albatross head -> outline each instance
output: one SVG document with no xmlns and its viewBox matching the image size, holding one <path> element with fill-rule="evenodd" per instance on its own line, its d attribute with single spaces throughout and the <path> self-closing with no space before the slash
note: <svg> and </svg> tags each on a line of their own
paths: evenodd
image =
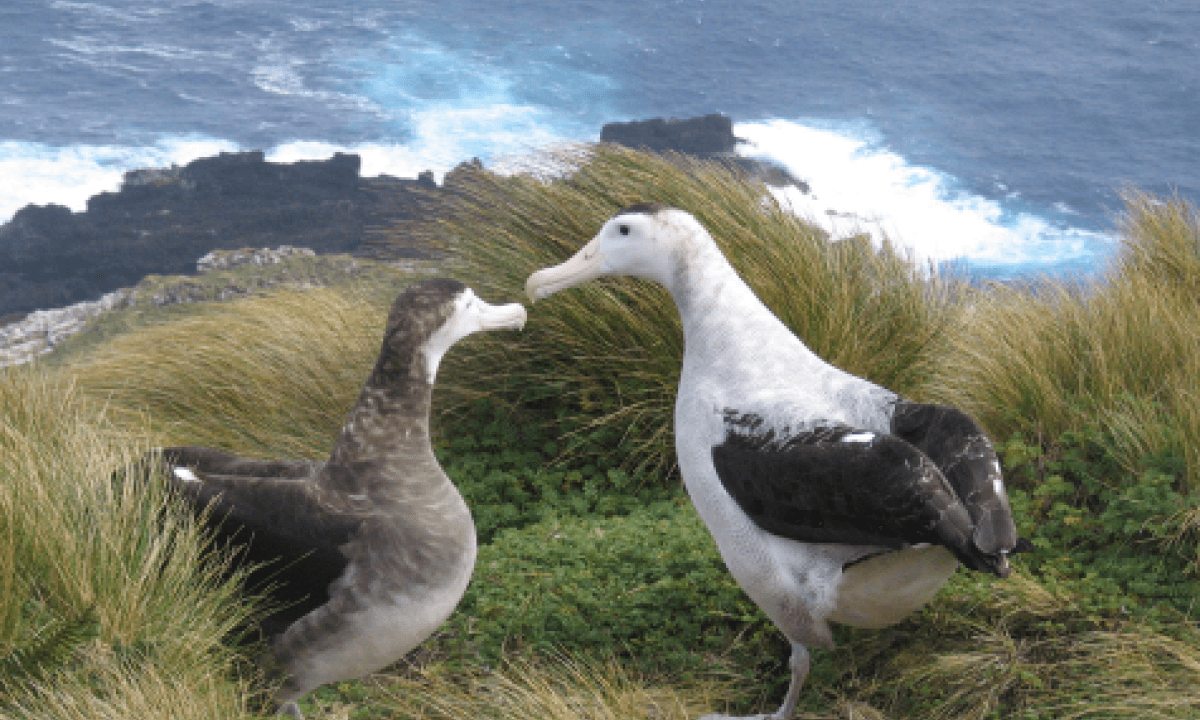
<svg viewBox="0 0 1200 720">
<path fill-rule="evenodd" d="M 507 329 L 512 330 L 521 330 L 528 318 L 524 307 L 517 302 L 498 306 L 489 304 L 476 296 L 470 287 L 464 287 L 449 303 L 449 315 L 441 326 L 434 331 L 423 346 L 427 366 L 428 380 L 432 385 L 441 359 L 447 350 L 458 341 L 476 332 Z"/>
<path fill-rule="evenodd" d="M 526 310 L 519 304 L 491 305 L 478 298 L 470 288 L 455 280 L 441 278 L 422 281 L 411 286 L 397 298 L 390 311 L 383 347 L 376 369 L 384 377 L 407 376 L 411 373 L 422 375 L 433 384 L 440 361 L 448 349 L 458 341 L 476 332 L 507 329 L 520 330 L 526 322 Z"/>
<path fill-rule="evenodd" d="M 654 281 L 669 287 L 675 258 L 685 249 L 690 238 L 708 235 L 690 214 L 679 209 L 654 203 L 641 203 L 623 209 L 607 221 L 594 238 L 563 264 L 537 271 L 528 278 L 526 288 L 527 295 L 535 302 L 562 290 L 574 287 L 601 276 L 632 276 Z"/>
</svg>

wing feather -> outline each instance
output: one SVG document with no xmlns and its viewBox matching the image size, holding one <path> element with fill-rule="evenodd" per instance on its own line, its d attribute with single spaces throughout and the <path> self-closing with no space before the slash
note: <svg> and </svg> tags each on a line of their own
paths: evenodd
<svg viewBox="0 0 1200 720">
<path fill-rule="evenodd" d="M 973 540 L 982 553 L 993 555 L 1013 551 L 1018 545 L 1017 533 L 1010 505 L 1004 488 L 999 460 L 990 440 L 974 420 L 957 408 L 906 402 L 896 404 L 892 421 L 892 433 L 910 443 L 931 459 L 943 474 L 965 506 L 975 528 Z"/>
<path fill-rule="evenodd" d="M 943 544 L 965 561 L 973 554 L 971 538 L 973 527 L 968 512 L 935 464 L 915 447 L 900 438 L 837 425 L 811 429 L 806 432 L 782 436 L 751 415 L 731 411 L 726 413 L 728 432 L 724 441 L 712 449 L 714 468 L 728 492 L 754 522 L 769 532 L 805 542 L 874 545 L 896 548 L 921 543 Z"/>
</svg>

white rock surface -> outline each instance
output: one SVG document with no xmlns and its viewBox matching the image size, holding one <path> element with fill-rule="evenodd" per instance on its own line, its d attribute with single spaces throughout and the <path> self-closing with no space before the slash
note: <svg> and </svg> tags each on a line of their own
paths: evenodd
<svg viewBox="0 0 1200 720">
<path fill-rule="evenodd" d="M 277 264 L 285 258 L 295 255 L 315 256 L 315 252 L 308 248 L 282 245 L 273 250 L 269 248 L 232 250 L 215 250 L 200 258 L 197 262 L 197 273 L 206 273 L 214 270 L 225 269 L 239 265 L 247 264 L 264 265 Z"/>
<path fill-rule="evenodd" d="M 131 289 L 122 289 L 104 295 L 98 300 L 81 302 L 64 308 L 34 311 L 19 322 L 0 327 L 0 367 L 25 363 L 39 355 L 49 352 L 61 341 L 82 329 L 89 319 L 109 310 L 131 304 L 137 293 Z"/>
</svg>

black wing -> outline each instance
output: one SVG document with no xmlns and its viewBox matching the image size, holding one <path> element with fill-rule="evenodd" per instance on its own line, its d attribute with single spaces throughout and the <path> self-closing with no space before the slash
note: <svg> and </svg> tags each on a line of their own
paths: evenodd
<svg viewBox="0 0 1200 720">
<path fill-rule="evenodd" d="M 932 460 L 953 488 L 969 514 L 974 527 L 973 542 L 983 553 L 991 555 L 1016 551 L 1019 543 L 1010 505 L 1003 487 L 999 462 L 993 446 L 981 428 L 965 413 L 953 407 L 921 404 L 903 401 L 896 404 L 892 421 L 892 433 L 911 444 Z"/>
<path fill-rule="evenodd" d="M 266 461 L 248 460 L 207 448 L 164 448 L 160 454 L 170 480 L 198 514 L 205 511 L 218 543 L 243 545 L 242 562 L 261 567 L 252 572 L 249 584 L 256 591 L 275 585 L 274 597 L 301 604 L 279 617 L 293 619 L 328 599 L 328 586 L 343 574 L 350 559 L 344 550 L 361 533 L 365 518 L 329 505 L 322 500 L 320 490 L 311 477 L 322 463 L 302 461 Z M 175 468 L 186 468 L 196 479 L 192 482 L 175 474 Z"/>
<path fill-rule="evenodd" d="M 805 542 L 884 546 L 895 548 L 921 543 L 946 545 L 967 567 L 990 570 L 972 541 L 973 525 L 966 509 L 934 463 L 917 448 L 900 438 L 836 425 L 779 439 L 758 417 L 726 411 L 727 437 L 711 451 L 716 471 L 729 494 L 756 524 L 774 534 Z"/>
</svg>

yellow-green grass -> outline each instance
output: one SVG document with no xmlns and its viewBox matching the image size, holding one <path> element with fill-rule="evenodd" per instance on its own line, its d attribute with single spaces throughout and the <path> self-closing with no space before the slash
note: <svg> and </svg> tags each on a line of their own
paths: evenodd
<svg viewBox="0 0 1200 720">
<path fill-rule="evenodd" d="M 1136 193 L 1127 193 L 1127 212 L 1120 225 L 1120 249 L 1112 268 L 1102 278 L 1083 284 L 1044 282 L 1033 285 L 995 285 L 973 294 L 955 332 L 948 335 L 948 347 L 928 394 L 971 411 L 998 438 L 1020 431 L 1049 444 L 1065 432 L 1096 423 L 1111 433 L 1129 470 L 1135 469 L 1142 458 L 1167 451 L 1181 452 L 1188 469 L 1180 484 L 1183 491 L 1196 487 L 1200 464 L 1200 286 L 1200 223 L 1193 208 L 1179 200 L 1161 204 Z"/>
<path fill-rule="evenodd" d="M 430 268 L 423 266 L 408 270 L 371 260 L 344 255 L 314 256 L 292 255 L 272 265 L 244 264 L 195 276 L 146 276 L 132 289 L 135 294 L 130 305 L 106 313 L 90 321 L 83 330 L 56 344 L 52 353 L 42 358 L 43 362 L 58 366 L 74 363 L 78 357 L 124 333 L 140 331 L 151 325 L 167 324 L 221 310 L 229 300 L 250 297 L 265 297 L 274 292 L 321 287 L 348 293 L 360 298 L 386 303 L 396 294 L 396 289 L 429 272 Z"/>
<path fill-rule="evenodd" d="M 651 717 L 660 720 L 693 720 L 718 706 L 727 687 L 717 681 L 678 687 L 634 674 L 612 658 L 556 654 L 547 656 L 510 658 L 494 669 L 479 668 L 451 673 L 442 665 L 413 668 L 371 678 L 362 688 L 378 712 L 413 720 L 640 720 Z M 334 718 L 348 705 L 334 702 L 323 707 L 323 717 Z"/>
<path fill-rule="evenodd" d="M 207 552 L 203 533 L 164 488 L 160 477 L 121 473 L 150 448 L 150 435 L 134 421 L 115 425 L 102 406 L 88 401 L 73 382 L 35 367 L 0 371 L 0 668 L 0 713 L 7 717 L 52 718 L 95 717 L 243 717 L 250 690 L 231 670 L 235 656 L 227 641 L 254 608 L 239 595 L 237 578 L 222 574 L 222 556 Z M 135 705 L 142 709 L 131 715 L 100 711 L 106 705 L 118 709 Z"/>
<path fill-rule="evenodd" d="M 1003 581 L 959 573 L 932 606 L 890 631 L 860 632 L 835 653 L 835 664 L 841 676 L 835 689 L 845 697 L 883 712 L 886 717 L 973 720 L 988 718 L 1200 718 L 1200 635 L 1194 625 L 1183 621 L 1161 628 L 1111 615 L 1097 615 L 1082 606 L 1087 587 L 1067 587 L 1019 571 Z"/>
<path fill-rule="evenodd" d="M 261 458 L 320 458 L 328 453 L 378 354 L 388 305 L 376 297 L 325 289 L 303 292 L 280 290 L 266 297 L 215 305 L 193 316 L 122 335 L 75 360 L 67 370 L 87 395 L 107 404 L 111 412 L 122 418 L 146 416 L 158 442 L 163 445 L 203 445 Z"/>
<path fill-rule="evenodd" d="M 582 159 L 570 155 L 562 160 L 581 163 L 578 170 L 566 178 L 545 182 L 530 176 L 502 177 L 478 170 L 459 175 L 449 202 L 429 214 L 425 234 L 447 238 L 462 261 L 462 278 L 491 299 L 521 300 L 526 277 L 537 269 L 562 262 L 576 252 L 614 212 L 630 204 L 651 201 L 675 205 L 694 214 L 707 227 L 736 268 L 769 307 L 818 353 L 836 365 L 906 393 L 917 392 L 930 377 L 936 343 L 954 316 L 953 287 L 917 266 L 889 244 L 875 249 L 864 236 L 831 244 L 823 232 L 799 219 L 776 203 L 765 187 L 720 164 L 695 162 L 679 157 L 660 158 L 609 146 L 598 146 Z M 491 336 L 448 360 L 446 372 L 460 386 L 488 392 L 501 380 L 525 391 L 524 400 L 551 398 L 583 413 L 596 422 L 625 430 L 635 464 L 651 469 L 672 466 L 671 417 L 683 343 L 676 309 L 664 289 L 641 280 L 618 278 L 598 281 L 554 296 L 535 307 L 520 337 Z"/>
</svg>

